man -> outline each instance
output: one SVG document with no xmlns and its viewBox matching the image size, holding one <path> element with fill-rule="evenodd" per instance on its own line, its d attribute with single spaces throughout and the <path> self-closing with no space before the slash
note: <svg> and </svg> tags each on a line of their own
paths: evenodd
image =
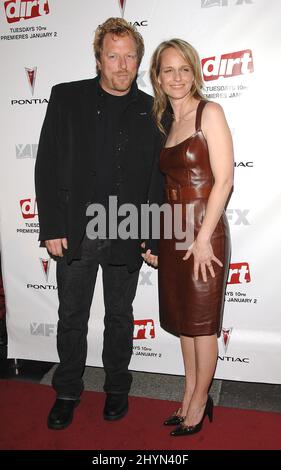
<svg viewBox="0 0 281 470">
<path fill-rule="evenodd" d="M 131 239 L 90 239 L 85 234 L 87 222 L 86 209 L 92 203 L 102 204 L 107 210 L 109 196 L 116 196 L 118 204 L 133 203 L 140 212 L 141 203 L 162 201 L 162 178 L 158 170 L 157 158 L 162 140 L 151 117 L 152 98 L 138 89 L 135 80 L 144 51 L 143 39 L 134 27 L 121 18 L 111 18 L 97 28 L 94 45 L 98 76 L 93 79 L 61 84 L 53 87 L 41 134 L 35 171 L 36 193 L 40 226 L 39 240 L 43 241 L 51 255 L 57 258 L 57 279 L 59 302 L 59 317 L 57 335 L 57 345 L 60 361 L 53 378 L 53 386 L 56 392 L 56 400 L 48 417 L 48 427 L 52 429 L 65 429 L 72 421 L 74 409 L 79 403 L 83 387 L 82 377 L 87 353 L 87 327 L 98 267 L 102 265 L 105 310 L 103 355 L 106 399 L 103 413 L 105 420 L 118 420 L 128 412 L 128 398 L 132 377 L 128 370 L 132 352 L 133 328 L 132 303 L 135 296 L 142 259 L 141 254 L 141 240 Z M 146 259 L 153 264 L 155 251 L 152 239 L 146 242 Z"/>
</svg>

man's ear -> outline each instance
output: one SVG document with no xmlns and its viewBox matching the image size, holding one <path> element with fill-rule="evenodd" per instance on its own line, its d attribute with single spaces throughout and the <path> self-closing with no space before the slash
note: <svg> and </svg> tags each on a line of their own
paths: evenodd
<svg viewBox="0 0 281 470">
<path fill-rule="evenodd" d="M 98 60 L 96 60 L 96 65 L 99 72 L 101 69 L 101 62 Z"/>
</svg>

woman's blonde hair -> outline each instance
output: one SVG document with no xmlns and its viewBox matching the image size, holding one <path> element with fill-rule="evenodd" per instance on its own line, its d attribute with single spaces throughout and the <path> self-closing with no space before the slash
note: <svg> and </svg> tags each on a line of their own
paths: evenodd
<svg viewBox="0 0 281 470">
<path fill-rule="evenodd" d="M 199 99 L 204 99 L 204 96 L 201 90 L 203 87 L 203 81 L 201 69 L 200 59 L 198 54 L 194 47 L 187 42 L 181 39 L 174 38 L 163 42 L 159 45 L 153 54 L 151 61 L 150 72 L 150 77 L 154 92 L 154 97 L 153 114 L 158 127 L 162 133 L 166 134 L 165 130 L 161 122 L 163 115 L 169 104 L 167 95 L 164 93 L 158 80 L 161 64 L 161 56 L 164 51 L 169 48 L 173 48 L 184 58 L 191 68 L 194 76 L 194 81 L 190 91 L 192 97 Z"/>
</svg>

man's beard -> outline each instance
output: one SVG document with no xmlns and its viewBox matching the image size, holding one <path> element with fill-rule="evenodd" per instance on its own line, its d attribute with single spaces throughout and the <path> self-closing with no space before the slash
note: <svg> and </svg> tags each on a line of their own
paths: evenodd
<svg viewBox="0 0 281 470">
<path fill-rule="evenodd" d="M 132 75 L 128 73 L 124 78 L 116 76 L 113 76 L 112 80 L 112 84 L 115 90 L 120 91 L 120 92 L 128 90 L 131 86 L 133 81 L 133 79 Z"/>
</svg>

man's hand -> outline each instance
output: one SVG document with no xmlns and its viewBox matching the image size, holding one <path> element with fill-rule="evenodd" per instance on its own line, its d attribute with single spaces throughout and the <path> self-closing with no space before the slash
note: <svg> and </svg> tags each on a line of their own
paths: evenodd
<svg viewBox="0 0 281 470">
<path fill-rule="evenodd" d="M 47 240 L 45 241 L 45 245 L 49 253 L 54 256 L 63 257 L 63 249 L 67 250 L 68 246 L 67 239 L 65 238 L 61 238 L 63 239 L 57 239 Z"/>
</svg>

